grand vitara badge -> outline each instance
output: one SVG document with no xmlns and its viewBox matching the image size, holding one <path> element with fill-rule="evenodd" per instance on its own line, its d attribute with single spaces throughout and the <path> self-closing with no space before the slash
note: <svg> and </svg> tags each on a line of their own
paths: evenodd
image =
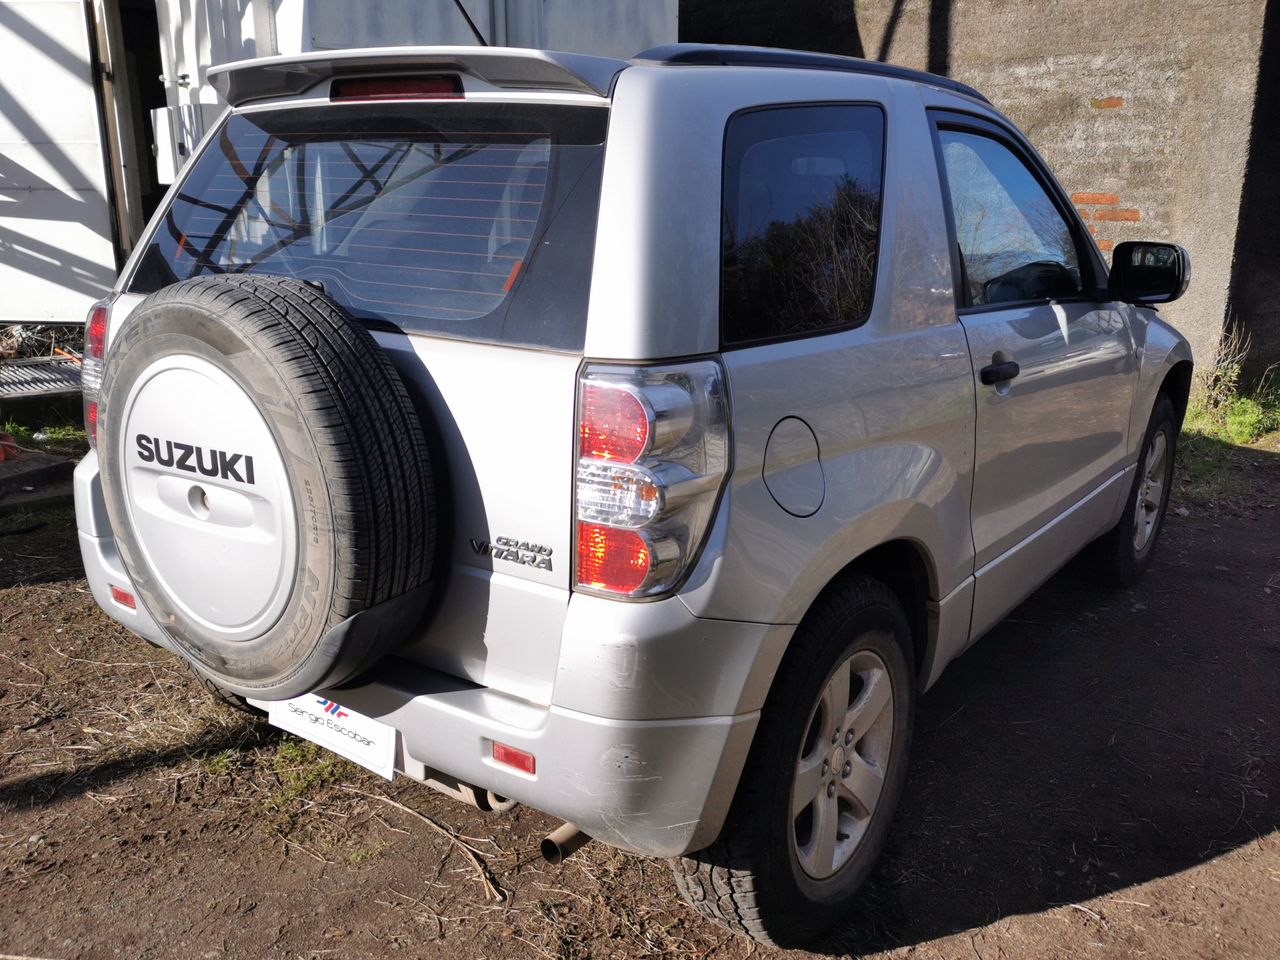
<svg viewBox="0 0 1280 960">
<path fill-rule="evenodd" d="M 139 433 L 135 438 L 137 456 L 141 461 L 205 476 L 254 485 L 254 460 L 251 455 L 215 449 L 207 449 L 200 446 L 160 438 Z"/>
<path fill-rule="evenodd" d="M 485 540 L 470 539 L 470 543 L 474 551 L 481 556 L 488 556 L 496 560 L 504 560 L 548 571 L 552 570 L 552 548 L 538 544 L 507 537 L 497 537 L 492 543 Z"/>
</svg>

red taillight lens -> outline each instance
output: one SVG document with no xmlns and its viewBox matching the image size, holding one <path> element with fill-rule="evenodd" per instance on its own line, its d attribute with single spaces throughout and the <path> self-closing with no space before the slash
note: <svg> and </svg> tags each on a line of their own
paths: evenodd
<svg viewBox="0 0 1280 960">
<path fill-rule="evenodd" d="M 579 456 L 588 458 L 633 463 L 642 455 L 649 441 L 650 421 L 644 406 L 638 398 L 627 389 L 600 382 L 587 381 L 582 388 L 579 429 Z"/>
<path fill-rule="evenodd" d="M 448 99 L 461 98 L 464 93 L 458 76 L 392 76 L 379 77 L 338 78 L 333 81 L 330 90 L 330 101 L 429 99 Z"/>
<path fill-rule="evenodd" d="M 106 307 L 101 305 L 95 305 L 92 309 L 86 325 L 85 344 L 87 356 L 93 359 L 102 360 L 105 354 L 108 311 Z"/>
<path fill-rule="evenodd" d="M 531 754 L 493 740 L 492 745 L 492 758 L 497 762 L 514 768 L 530 775 L 534 775 L 536 771 L 536 758 Z"/>
<path fill-rule="evenodd" d="M 81 384 L 83 393 L 85 430 L 90 446 L 97 449 L 98 399 L 104 370 L 109 314 L 109 305 L 106 300 L 92 305 L 86 320 L 85 331 L 85 350 L 81 364 Z"/>
<path fill-rule="evenodd" d="M 84 415 L 85 423 L 85 429 L 87 437 L 90 443 L 96 445 L 97 435 L 98 411 L 98 405 L 96 401 L 86 401 Z"/>
<path fill-rule="evenodd" d="M 117 603 L 130 609 L 136 609 L 136 602 L 133 595 L 117 586 L 111 585 L 111 598 Z"/>
<path fill-rule="evenodd" d="M 598 525 L 579 521 L 578 525 L 577 544 L 577 585 L 621 593 L 631 593 L 641 586 L 648 575 L 652 558 L 650 549 L 644 538 L 634 531 Z"/>
</svg>

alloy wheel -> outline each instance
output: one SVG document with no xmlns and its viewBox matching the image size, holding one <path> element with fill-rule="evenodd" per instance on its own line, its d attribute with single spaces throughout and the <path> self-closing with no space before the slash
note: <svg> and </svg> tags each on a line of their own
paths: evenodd
<svg viewBox="0 0 1280 960">
<path fill-rule="evenodd" d="M 829 677 L 814 705 L 794 773 L 790 808 L 792 849 L 804 873 L 820 881 L 834 875 L 850 860 L 866 832 L 881 796 L 893 742 L 894 700 L 888 668 L 878 654 L 864 648 L 843 659 Z"/>
</svg>

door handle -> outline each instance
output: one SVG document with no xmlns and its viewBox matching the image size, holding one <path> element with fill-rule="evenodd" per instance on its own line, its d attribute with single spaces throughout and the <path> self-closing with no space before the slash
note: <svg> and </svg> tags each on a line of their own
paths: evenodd
<svg viewBox="0 0 1280 960">
<path fill-rule="evenodd" d="M 982 368 L 979 373 L 981 383 L 985 385 L 993 385 L 1009 381 L 1018 376 L 1020 372 L 1020 366 L 1007 352 L 1002 350 L 996 352 L 992 358 L 992 363 Z"/>
</svg>

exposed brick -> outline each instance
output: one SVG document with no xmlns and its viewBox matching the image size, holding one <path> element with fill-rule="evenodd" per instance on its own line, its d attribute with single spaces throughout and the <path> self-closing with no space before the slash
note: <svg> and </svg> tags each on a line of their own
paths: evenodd
<svg viewBox="0 0 1280 960">
<path fill-rule="evenodd" d="M 1113 248 L 1113 241 L 1104 239 L 1097 241 L 1099 249 L 1104 252 L 1110 252 Z"/>
<path fill-rule="evenodd" d="M 1091 235 L 1096 235 L 1096 227 L 1091 224 L 1086 226 L 1088 230 Z"/>
<path fill-rule="evenodd" d="M 1108 222 L 1134 222 L 1139 221 L 1141 216 L 1139 211 L 1135 209 L 1101 209 L 1095 212 L 1095 219 Z"/>
<path fill-rule="evenodd" d="M 1091 100 L 1091 106 L 1096 109 L 1113 109 L 1123 107 L 1124 103 L 1123 97 L 1115 96 L 1100 98 Z"/>
<path fill-rule="evenodd" d="M 1118 195 L 1111 193 L 1103 193 L 1083 192 L 1072 194 L 1071 199 L 1075 204 L 1114 206 L 1118 204 L 1119 200 Z"/>
<path fill-rule="evenodd" d="M 1081 218 L 1087 220 L 1091 218 L 1091 215 L 1090 211 L 1082 207 L 1077 207 L 1077 211 Z"/>
</svg>

